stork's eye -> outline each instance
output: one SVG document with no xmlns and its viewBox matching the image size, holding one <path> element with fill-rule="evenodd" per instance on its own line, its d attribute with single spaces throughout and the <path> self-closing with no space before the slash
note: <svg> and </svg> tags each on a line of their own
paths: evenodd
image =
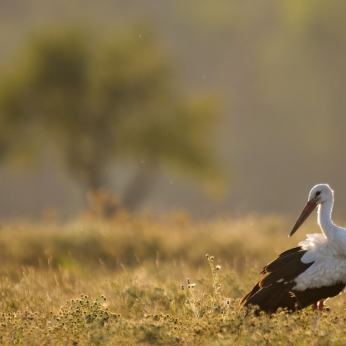
<svg viewBox="0 0 346 346">
<path fill-rule="evenodd" d="M 316 192 L 316 193 L 315 197 L 319 196 L 321 193 L 321 191 L 320 191 Z"/>
</svg>

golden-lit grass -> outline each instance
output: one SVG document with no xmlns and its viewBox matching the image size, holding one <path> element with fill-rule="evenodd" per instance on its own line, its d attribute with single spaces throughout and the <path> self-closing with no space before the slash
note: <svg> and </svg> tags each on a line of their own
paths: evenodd
<svg viewBox="0 0 346 346">
<path fill-rule="evenodd" d="M 22 266 L 63 268 L 71 270 L 75 267 L 79 270 L 84 268 L 98 270 L 102 269 L 120 270 L 124 267 L 137 267 L 145 265 L 156 265 L 161 262 L 175 266 L 183 263 L 194 268 L 206 265 L 203 256 L 206 252 L 217 254 L 218 261 L 231 268 L 242 269 L 248 264 L 259 266 L 271 259 L 289 246 L 295 246 L 297 240 L 288 240 L 289 224 L 285 219 L 278 217 L 260 217 L 255 216 L 239 219 L 220 219 L 208 222 L 194 223 L 184 213 L 163 217 L 159 219 L 149 215 L 134 217 L 124 213 L 111 220 L 107 221 L 86 215 L 75 220 L 64 224 L 48 222 L 39 223 L 18 221 L 2 223 L 0 231 L 0 260 L 4 267 L 14 266 Z"/>
<path fill-rule="evenodd" d="M 311 223 L 293 240 L 287 238 L 291 222 L 279 217 L 258 218 L 254 216 L 236 220 L 216 220 L 205 223 L 194 223 L 184 214 L 157 219 L 151 216 L 134 217 L 122 213 L 112 220 L 106 221 L 85 216 L 65 224 L 21 222 L 6 222 L 1 226 L 0 235 L 0 344 L 47 345 L 260 345 L 342 345 L 346 344 L 346 316 L 343 296 L 332 299 L 330 304 L 331 310 L 316 314 L 309 309 L 291 315 L 281 311 L 270 318 L 265 315 L 255 318 L 251 313 L 246 317 L 238 312 L 239 299 L 257 282 L 259 269 L 280 252 L 296 244 L 298 239 L 303 239 L 303 234 L 317 232 L 317 226 Z M 187 276 L 196 287 L 188 287 Z"/>
</svg>

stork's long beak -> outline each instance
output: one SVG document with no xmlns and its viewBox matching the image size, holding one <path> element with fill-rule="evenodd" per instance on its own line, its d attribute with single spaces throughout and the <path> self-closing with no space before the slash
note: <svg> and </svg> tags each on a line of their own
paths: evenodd
<svg viewBox="0 0 346 346">
<path fill-rule="evenodd" d="M 318 204 L 314 201 L 308 201 L 306 205 L 300 215 L 289 236 L 290 237 L 293 235 L 304 222 L 316 207 L 317 205 Z"/>
</svg>

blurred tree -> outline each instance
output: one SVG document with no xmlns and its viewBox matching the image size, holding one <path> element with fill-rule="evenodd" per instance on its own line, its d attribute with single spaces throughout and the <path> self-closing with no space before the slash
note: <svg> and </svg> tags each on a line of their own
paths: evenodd
<svg viewBox="0 0 346 346">
<path fill-rule="evenodd" d="M 67 169 L 87 190 L 96 191 L 106 184 L 106 168 L 111 161 L 132 157 L 138 164 L 136 173 L 124 192 L 123 203 L 131 210 L 140 204 L 150 190 L 160 166 L 190 173 L 208 183 L 219 183 L 218 168 L 214 161 L 211 144 L 212 128 L 218 113 L 217 100 L 211 95 L 199 95 L 183 98 L 174 81 L 173 71 L 167 59 L 154 39 L 151 32 L 142 28 L 136 28 L 132 30 L 119 32 L 109 40 L 101 42 L 91 39 L 85 31 L 75 30 L 49 31 L 33 38 L 28 47 L 2 80 L 0 87 L 0 155 L 10 154 L 16 156 L 29 150 L 34 153 L 46 147 L 42 139 L 53 141 L 61 153 Z"/>
</svg>

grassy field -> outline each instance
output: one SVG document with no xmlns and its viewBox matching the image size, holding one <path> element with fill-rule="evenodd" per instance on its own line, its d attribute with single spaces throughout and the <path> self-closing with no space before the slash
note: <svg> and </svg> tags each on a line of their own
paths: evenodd
<svg viewBox="0 0 346 346">
<path fill-rule="evenodd" d="M 344 296 L 339 296 L 326 304 L 331 308 L 320 313 L 313 313 L 310 308 L 290 315 L 282 311 L 270 318 L 265 315 L 255 317 L 238 312 L 239 300 L 256 282 L 260 268 L 281 252 L 303 239 L 306 233 L 319 232 L 315 222 L 310 222 L 292 239 L 286 238 L 293 221 L 274 216 L 263 217 L 251 216 L 241 219 L 221 219 L 200 223 L 193 222 L 184 213 L 157 218 L 150 215 L 137 217 L 122 213 L 111 220 L 98 219 L 86 214 L 71 222 L 63 223 L 48 221 L 37 223 L 25 221 L 3 222 L 0 229 L 0 345 L 7 345 L 346 345 L 346 317 Z"/>
</svg>

